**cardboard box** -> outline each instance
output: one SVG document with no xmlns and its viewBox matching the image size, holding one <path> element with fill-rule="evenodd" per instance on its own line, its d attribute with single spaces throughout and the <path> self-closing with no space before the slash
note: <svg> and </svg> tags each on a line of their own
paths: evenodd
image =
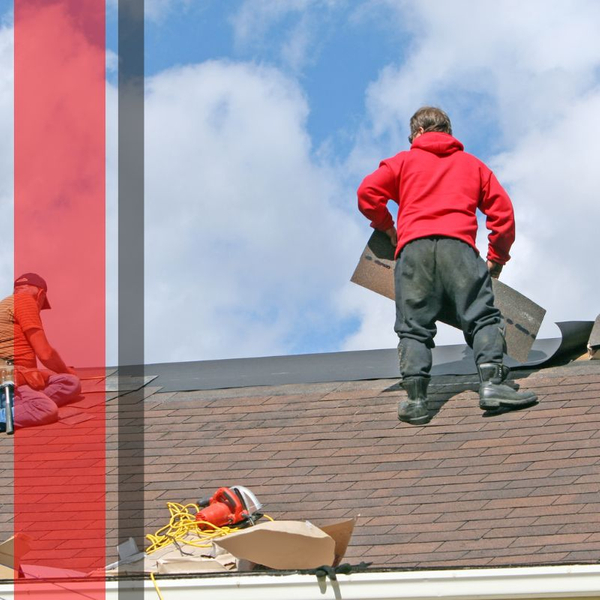
<svg viewBox="0 0 600 600">
<path fill-rule="evenodd" d="M 281 570 L 313 569 L 324 565 L 337 566 L 344 556 L 352 535 L 357 518 L 318 527 L 306 521 L 268 521 L 213 540 L 213 548 L 202 548 L 184 544 L 167 546 L 149 555 L 143 554 L 133 554 L 131 562 L 122 561 L 106 568 L 105 575 L 137 574 L 155 572 L 162 574 L 179 574 L 209 572 L 223 572 L 235 570 L 251 570 L 258 566 Z M 184 538 L 197 543 L 197 537 L 190 533 Z"/>
</svg>

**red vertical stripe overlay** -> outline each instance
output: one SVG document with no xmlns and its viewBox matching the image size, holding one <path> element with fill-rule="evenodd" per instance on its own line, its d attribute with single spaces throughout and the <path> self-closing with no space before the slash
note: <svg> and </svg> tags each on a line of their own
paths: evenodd
<svg viewBox="0 0 600 600">
<path fill-rule="evenodd" d="M 46 280 L 52 309 L 41 312 L 48 340 L 66 362 L 78 370 L 85 380 L 104 375 L 105 359 L 105 0 L 14 0 L 15 74 L 15 139 L 14 268 L 16 277 L 25 272 L 36 272 Z M 89 573 L 105 565 L 106 450 L 104 393 L 87 394 L 81 401 L 61 413 L 61 419 L 56 424 L 17 430 L 14 439 L 14 532 L 29 535 L 31 549 L 20 558 L 35 577 L 64 576 L 75 578 L 76 573 L 47 571 L 47 567 Z M 59 598 L 104 597 L 104 583 L 102 579 L 81 588 L 74 578 L 61 582 Z M 15 585 L 15 596 L 47 597 L 48 589 L 32 581 Z"/>
</svg>

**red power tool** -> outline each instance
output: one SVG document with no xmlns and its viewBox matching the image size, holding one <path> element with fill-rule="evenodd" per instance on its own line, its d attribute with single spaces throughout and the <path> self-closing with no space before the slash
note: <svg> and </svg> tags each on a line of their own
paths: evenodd
<svg viewBox="0 0 600 600">
<path fill-rule="evenodd" d="M 211 529 L 210 525 L 221 527 L 230 525 L 253 524 L 255 520 L 261 516 L 258 512 L 263 506 L 251 491 L 242 486 L 220 487 L 213 496 L 198 501 L 198 505 L 201 510 L 196 515 L 196 520 L 200 529 Z"/>
</svg>

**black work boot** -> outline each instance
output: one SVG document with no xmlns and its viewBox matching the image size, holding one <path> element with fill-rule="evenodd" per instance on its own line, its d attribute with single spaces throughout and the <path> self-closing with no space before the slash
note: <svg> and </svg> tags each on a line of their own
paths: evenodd
<svg viewBox="0 0 600 600">
<path fill-rule="evenodd" d="M 509 369 L 500 363 L 485 363 L 477 366 L 481 383 L 479 389 L 480 400 L 479 405 L 482 410 L 496 410 L 500 408 L 519 408 L 537 403 L 537 396 L 532 392 L 518 392 L 509 386 L 503 383 L 509 373 Z"/>
<path fill-rule="evenodd" d="M 427 387 L 430 379 L 423 377 L 411 377 L 402 381 L 401 385 L 407 393 L 408 399 L 400 402 L 398 408 L 398 417 L 400 421 L 418 425 L 426 423 L 431 419 L 427 407 Z"/>
</svg>

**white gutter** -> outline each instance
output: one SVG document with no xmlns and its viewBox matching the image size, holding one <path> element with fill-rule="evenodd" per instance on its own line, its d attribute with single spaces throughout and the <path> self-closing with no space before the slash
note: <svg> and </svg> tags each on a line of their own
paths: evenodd
<svg viewBox="0 0 600 600">
<path fill-rule="evenodd" d="M 569 566 L 404 572 L 371 572 L 338 576 L 338 582 L 319 580 L 313 575 L 298 574 L 286 575 L 270 575 L 234 574 L 216 577 L 157 578 L 157 583 L 164 600 L 328 600 L 471 600 L 596 598 L 600 597 L 600 565 L 577 565 Z M 89 596 L 98 598 L 98 587 L 92 588 L 88 582 L 33 582 L 24 584 L 32 599 L 60 600 L 66 589 L 75 588 L 82 598 Z M 119 583 L 115 581 L 106 582 L 105 600 L 122 600 L 128 597 L 127 588 L 131 589 L 131 599 L 141 598 L 141 587 L 144 591 L 143 600 L 158 600 L 159 596 L 150 580 L 120 582 L 121 596 L 119 596 Z M 14 598 L 13 584 L 0 584 L 0 599 L 10 600 Z"/>
</svg>

